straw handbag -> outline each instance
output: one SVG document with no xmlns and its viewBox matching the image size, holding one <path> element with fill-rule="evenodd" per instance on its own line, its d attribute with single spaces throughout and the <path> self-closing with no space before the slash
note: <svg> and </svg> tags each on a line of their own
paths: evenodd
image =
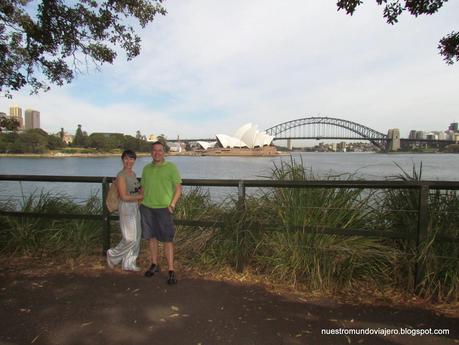
<svg viewBox="0 0 459 345">
<path fill-rule="evenodd" d="M 119 198 L 119 197 L 116 180 L 114 180 L 111 184 L 108 190 L 106 201 L 106 205 L 109 212 L 113 212 L 118 210 Z"/>
</svg>

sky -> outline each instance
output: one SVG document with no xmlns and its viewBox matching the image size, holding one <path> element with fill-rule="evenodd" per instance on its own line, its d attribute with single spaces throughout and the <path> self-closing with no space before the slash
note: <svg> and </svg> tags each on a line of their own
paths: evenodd
<svg viewBox="0 0 459 345">
<path fill-rule="evenodd" d="M 49 133 L 58 132 L 62 128 L 73 135 L 79 123 L 86 132 L 120 132 L 134 136 L 137 130 L 146 135 L 163 133 L 168 139 L 183 138 L 211 138 L 220 133 L 232 135 L 243 124 L 251 122 L 261 130 L 295 119 L 316 116 L 327 116 L 353 121 L 384 133 L 390 128 L 399 128 L 403 137 L 407 137 L 410 130 L 446 130 L 451 122 L 459 122 L 459 63 L 447 65 L 437 51 L 438 40 L 459 27 L 459 1 L 449 1 L 436 15 L 417 17 L 404 13 L 395 25 L 387 24 L 383 17 L 383 8 L 371 0 L 365 1 L 352 17 L 337 9 L 336 1 L 288 0 L 238 0 L 226 1 L 204 0 L 167 0 L 164 4 L 169 14 L 158 17 L 139 33 L 142 39 L 141 55 L 129 62 L 121 53 L 113 65 L 103 65 L 98 71 L 91 65 L 71 83 L 61 87 L 53 86 L 50 92 L 30 96 L 26 90 L 13 94 L 13 99 L 0 98 L 0 112 L 8 113 L 10 107 L 15 105 L 40 111 L 42 128 Z"/>
</svg>

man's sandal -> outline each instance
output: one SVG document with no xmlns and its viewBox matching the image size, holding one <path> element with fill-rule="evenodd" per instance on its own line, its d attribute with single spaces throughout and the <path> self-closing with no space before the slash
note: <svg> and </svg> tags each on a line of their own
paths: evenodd
<svg viewBox="0 0 459 345">
<path fill-rule="evenodd" d="M 177 278 L 175 272 L 176 271 L 169 271 L 169 276 L 167 282 L 170 286 L 171 285 L 177 284 Z"/>
</svg>

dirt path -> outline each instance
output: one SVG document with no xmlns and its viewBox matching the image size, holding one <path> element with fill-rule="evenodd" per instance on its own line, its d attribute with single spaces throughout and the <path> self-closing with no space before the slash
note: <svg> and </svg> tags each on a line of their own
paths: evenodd
<svg viewBox="0 0 459 345">
<path fill-rule="evenodd" d="M 342 304 L 329 300 L 307 300 L 302 298 L 281 296 L 268 292 L 262 286 L 207 280 L 181 274 L 179 283 L 176 287 L 165 284 L 165 273 L 147 279 L 140 274 L 111 271 L 104 267 L 86 269 L 82 272 L 63 267 L 52 270 L 33 269 L 29 266 L 23 267 L 3 265 L 0 271 L 0 345 L 46 344 L 81 345 L 172 344 L 263 344 L 417 344 L 459 344 L 459 319 L 440 315 L 428 310 L 411 308 Z M 321 330 L 330 329 L 362 329 L 369 332 L 402 330 L 410 328 L 414 330 L 447 329 L 450 335 L 432 336 L 390 335 L 323 335 Z"/>
</svg>

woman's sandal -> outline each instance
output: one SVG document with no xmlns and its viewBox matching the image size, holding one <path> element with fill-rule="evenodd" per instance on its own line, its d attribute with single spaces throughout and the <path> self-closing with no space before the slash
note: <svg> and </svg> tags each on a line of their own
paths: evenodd
<svg viewBox="0 0 459 345">
<path fill-rule="evenodd" d="M 146 277 L 150 277 L 154 275 L 155 273 L 160 272 L 159 266 L 155 264 L 151 264 L 150 268 L 144 273 L 145 278 Z"/>
</svg>

